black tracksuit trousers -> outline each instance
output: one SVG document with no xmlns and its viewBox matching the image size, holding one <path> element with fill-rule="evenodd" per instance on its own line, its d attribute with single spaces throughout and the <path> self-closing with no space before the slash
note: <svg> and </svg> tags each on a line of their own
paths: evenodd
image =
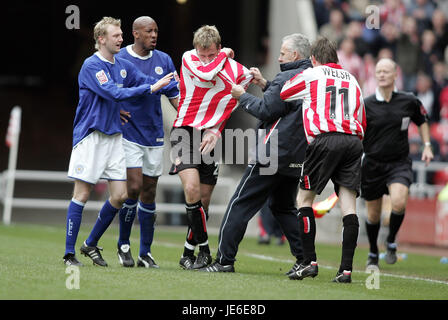
<svg viewBox="0 0 448 320">
<path fill-rule="evenodd" d="M 298 260 L 302 260 L 303 254 L 297 215 L 297 210 L 295 206 L 299 177 L 294 177 L 277 174 L 271 175 L 260 175 L 259 170 L 261 166 L 257 163 L 247 167 L 241 180 L 236 190 L 229 203 L 225 214 L 221 223 L 219 235 L 217 258 L 218 262 L 223 265 L 233 264 L 238 250 L 238 247 L 243 238 L 246 231 L 249 220 L 260 210 L 268 199 L 270 208 L 273 215 L 279 223 L 289 243 L 292 255 Z"/>
</svg>

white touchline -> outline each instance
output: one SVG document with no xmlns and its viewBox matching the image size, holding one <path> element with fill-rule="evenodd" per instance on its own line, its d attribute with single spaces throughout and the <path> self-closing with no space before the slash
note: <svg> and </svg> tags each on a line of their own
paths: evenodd
<svg viewBox="0 0 448 320">
<path fill-rule="evenodd" d="M 381 275 L 391 277 L 404 279 L 418 281 L 422 281 L 441 284 L 448 285 L 448 282 L 446 281 L 432 279 L 417 277 L 402 275 L 383 273 L 381 271 Z M 240 255 L 244 255 L 250 257 L 258 259 L 278 262 L 285 263 L 295 263 L 295 260 L 287 259 L 280 259 L 269 256 L 258 254 L 241 252 Z M 182 248 L 183 246 L 171 243 L 165 242 L 154 241 L 154 245 L 160 245 L 166 247 L 178 248 Z M 320 269 L 321 268 L 334 270 L 338 269 L 336 267 L 328 266 L 323 265 L 319 264 Z M 356 272 L 366 273 L 364 270 L 353 270 Z"/>
<path fill-rule="evenodd" d="M 448 285 L 448 282 L 444 281 L 424 278 L 418 277 L 409 276 L 392 274 L 384 273 L 380 272 L 382 276 L 386 276 L 404 279 L 410 280 L 423 281 L 442 284 Z M 274 261 L 278 262 L 287 263 L 292 263 L 296 262 L 294 260 L 284 259 L 279 259 L 269 256 L 257 254 L 247 253 L 241 253 L 244 255 L 254 258 L 262 260 Z M 327 266 L 319 264 L 320 269 L 321 268 L 328 269 L 339 269 L 331 266 Z M 364 271 L 362 270 L 353 270 L 360 272 L 364 273 Z"/>
</svg>

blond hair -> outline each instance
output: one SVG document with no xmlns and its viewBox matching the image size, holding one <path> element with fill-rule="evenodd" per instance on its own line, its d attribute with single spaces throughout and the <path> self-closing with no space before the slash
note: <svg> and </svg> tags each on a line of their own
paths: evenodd
<svg viewBox="0 0 448 320">
<path fill-rule="evenodd" d="M 215 44 L 218 49 L 221 44 L 221 38 L 219 33 L 216 27 L 214 26 L 205 25 L 201 27 L 194 33 L 193 41 L 193 45 L 196 49 L 196 47 L 200 47 L 206 49 L 210 47 L 213 43 Z"/>
<path fill-rule="evenodd" d="M 95 49 L 99 50 L 99 43 L 98 41 L 99 37 L 104 37 L 107 33 L 107 29 L 108 25 L 112 25 L 116 26 L 121 27 L 121 20 L 110 17 L 103 17 L 100 21 L 95 24 L 94 31 Z"/>
</svg>

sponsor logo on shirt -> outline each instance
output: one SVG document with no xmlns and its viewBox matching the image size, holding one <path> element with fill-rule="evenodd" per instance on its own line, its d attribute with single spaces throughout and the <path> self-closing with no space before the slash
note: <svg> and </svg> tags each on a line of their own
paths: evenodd
<svg viewBox="0 0 448 320">
<path fill-rule="evenodd" d="M 120 70 L 120 74 L 122 78 L 126 78 L 127 74 L 127 71 L 125 69 L 121 69 L 123 70 Z"/>
<path fill-rule="evenodd" d="M 96 77 L 100 84 L 101 85 L 108 82 L 108 78 L 105 72 L 103 71 L 105 70 L 102 70 L 96 73 Z"/>
<path fill-rule="evenodd" d="M 159 66 L 155 67 L 155 70 L 156 74 L 161 75 L 163 74 L 163 68 Z"/>
<path fill-rule="evenodd" d="M 156 142 L 164 142 L 164 139 L 162 138 L 156 138 Z"/>
</svg>

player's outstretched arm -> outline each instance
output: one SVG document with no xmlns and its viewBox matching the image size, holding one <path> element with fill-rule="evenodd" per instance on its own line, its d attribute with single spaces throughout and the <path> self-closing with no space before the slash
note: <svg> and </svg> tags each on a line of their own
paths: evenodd
<svg viewBox="0 0 448 320">
<path fill-rule="evenodd" d="M 155 83 L 156 84 L 151 85 L 151 93 L 157 92 L 159 90 L 164 87 L 168 85 L 173 77 L 174 76 L 173 73 L 169 73 Z"/>
</svg>

